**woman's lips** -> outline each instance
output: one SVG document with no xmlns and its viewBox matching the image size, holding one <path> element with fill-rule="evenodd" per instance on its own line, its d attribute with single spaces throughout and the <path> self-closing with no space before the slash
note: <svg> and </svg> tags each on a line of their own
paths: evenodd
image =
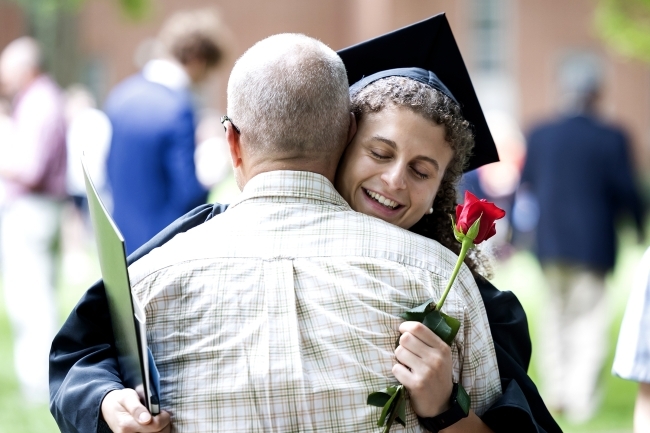
<svg viewBox="0 0 650 433">
<path fill-rule="evenodd" d="M 362 189 L 367 200 L 373 207 L 378 209 L 384 212 L 393 213 L 404 206 L 376 192 L 363 188 Z"/>
</svg>

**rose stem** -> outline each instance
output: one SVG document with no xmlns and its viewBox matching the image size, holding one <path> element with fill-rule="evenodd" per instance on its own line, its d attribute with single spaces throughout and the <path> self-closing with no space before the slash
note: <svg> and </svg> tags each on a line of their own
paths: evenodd
<svg viewBox="0 0 650 433">
<path fill-rule="evenodd" d="M 471 248 L 473 244 L 473 240 L 467 238 L 463 238 L 462 245 L 460 253 L 454 269 L 452 275 L 449 280 L 445 290 L 441 298 L 436 305 L 436 310 L 440 311 L 460 269 L 466 255 L 467 251 Z"/>
</svg>

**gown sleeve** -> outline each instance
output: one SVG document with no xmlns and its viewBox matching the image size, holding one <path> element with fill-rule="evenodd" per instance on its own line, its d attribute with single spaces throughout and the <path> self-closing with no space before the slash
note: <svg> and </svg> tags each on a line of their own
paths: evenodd
<svg viewBox="0 0 650 433">
<path fill-rule="evenodd" d="M 503 392 L 501 396 L 480 418 L 495 432 L 550 433 L 561 432 L 560 428 L 550 414 L 535 385 L 527 373 L 531 357 L 532 347 L 525 311 L 514 294 L 508 291 L 500 291 L 484 278 L 475 276 L 485 307 L 494 344 Z"/>
<path fill-rule="evenodd" d="M 100 415 L 101 402 L 106 394 L 110 391 L 123 388 L 119 373 L 107 300 L 103 283 L 101 279 L 88 289 L 74 308 L 53 341 L 50 352 L 49 361 L 50 410 L 62 433 L 111 432 Z M 199 225 L 225 210 L 228 205 L 206 204 L 196 208 L 175 221 L 128 257 L 129 265 L 177 235 Z"/>
</svg>

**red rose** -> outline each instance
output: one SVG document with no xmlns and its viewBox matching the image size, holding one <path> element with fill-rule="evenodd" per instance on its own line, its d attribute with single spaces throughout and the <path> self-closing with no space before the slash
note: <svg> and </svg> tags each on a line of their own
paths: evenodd
<svg viewBox="0 0 650 433">
<path fill-rule="evenodd" d="M 505 216 L 505 211 L 501 209 L 494 204 L 484 199 L 479 199 L 470 192 L 466 190 L 465 195 L 465 203 L 456 207 L 456 229 L 465 235 L 474 222 L 480 217 L 480 227 L 477 235 L 473 242 L 474 244 L 478 244 L 491 237 L 496 233 L 495 221 Z"/>
</svg>

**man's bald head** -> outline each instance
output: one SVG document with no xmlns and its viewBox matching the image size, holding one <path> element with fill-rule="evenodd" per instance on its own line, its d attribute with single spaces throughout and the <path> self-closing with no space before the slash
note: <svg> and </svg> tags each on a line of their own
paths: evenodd
<svg viewBox="0 0 650 433">
<path fill-rule="evenodd" d="M 242 144 L 250 154 L 281 159 L 302 159 L 338 158 L 345 147 L 350 122 L 347 74 L 342 61 L 334 51 L 319 41 L 300 34 L 280 34 L 262 40 L 249 49 L 235 64 L 228 83 L 228 114 L 241 132 Z"/>
<path fill-rule="evenodd" d="M 30 37 L 22 37 L 13 41 L 5 48 L 0 56 L 0 90 L 9 96 L 13 96 L 19 92 L 25 90 L 35 77 L 40 74 L 42 60 L 40 47 L 36 41 Z"/>
</svg>

